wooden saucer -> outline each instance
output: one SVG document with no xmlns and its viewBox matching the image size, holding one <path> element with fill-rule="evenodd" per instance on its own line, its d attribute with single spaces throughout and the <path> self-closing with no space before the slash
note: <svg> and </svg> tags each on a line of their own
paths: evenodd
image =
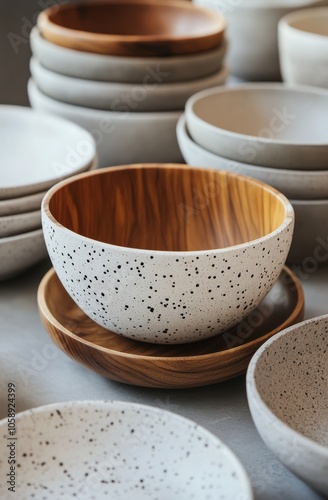
<svg viewBox="0 0 328 500">
<path fill-rule="evenodd" d="M 38 302 L 40 317 L 45 328 L 58 347 L 74 360 L 107 378 L 134 385 L 161 388 L 188 388 L 212 384 L 232 378 L 244 373 L 253 354 L 268 338 L 280 331 L 302 320 L 304 311 L 304 294 L 299 280 L 289 268 L 285 267 L 278 281 L 258 309 L 237 326 L 227 332 L 207 340 L 190 344 L 178 345 L 157 345 L 138 342 L 120 336 L 101 327 L 87 317 L 66 292 L 53 268 L 48 272 L 41 281 L 38 291 Z"/>
</svg>

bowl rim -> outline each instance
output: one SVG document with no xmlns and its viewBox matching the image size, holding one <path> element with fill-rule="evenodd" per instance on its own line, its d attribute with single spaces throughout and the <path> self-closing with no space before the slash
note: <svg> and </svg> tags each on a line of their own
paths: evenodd
<svg viewBox="0 0 328 500">
<path fill-rule="evenodd" d="M 328 31 L 326 35 L 318 33 L 314 31 L 307 31 L 300 27 L 294 27 L 291 23 L 308 19 L 310 18 L 315 19 L 320 19 L 323 15 L 328 19 L 328 5 L 320 7 L 312 8 L 308 8 L 294 11 L 287 14 L 281 18 L 278 24 L 278 29 L 285 32 L 291 33 L 299 38 L 306 37 L 308 42 L 310 38 L 317 41 L 324 42 L 328 42 Z"/>
<path fill-rule="evenodd" d="M 268 339 L 256 352 L 253 356 L 249 364 L 246 375 L 246 380 L 247 396 L 248 400 L 258 408 L 260 412 L 266 414 L 270 419 L 281 427 L 284 433 L 287 433 L 296 439 L 299 443 L 315 452 L 325 456 L 328 460 L 328 446 L 324 446 L 313 440 L 305 436 L 279 418 L 266 404 L 263 400 L 257 387 L 255 375 L 257 363 L 265 351 L 279 339 L 295 331 L 304 329 L 307 325 L 326 320 L 328 320 L 328 313 L 317 317 L 311 318 L 291 326 Z"/>
<path fill-rule="evenodd" d="M 37 19 L 37 25 L 41 33 L 45 27 L 53 33 L 62 36 L 74 36 L 81 40 L 83 39 L 92 42 L 109 42 L 122 43 L 126 45 L 133 43 L 152 44 L 158 42 L 174 42 L 198 40 L 210 38 L 210 37 L 222 35 L 226 29 L 227 25 L 226 19 L 223 15 L 206 8 L 198 6 L 192 3 L 185 2 L 181 0 L 172 0 L 168 3 L 164 0 L 125 0 L 121 2 L 113 0 L 109 3 L 104 1 L 97 0 L 96 2 L 83 4 L 84 8 L 88 9 L 100 5 L 121 4 L 143 4 L 150 5 L 157 9 L 170 6 L 171 8 L 182 9 L 186 11 L 192 11 L 201 13 L 209 19 L 217 27 L 209 29 L 202 34 L 194 35 L 187 35 L 187 31 L 184 36 L 152 35 L 121 35 L 98 33 L 94 33 L 77 29 L 68 28 L 64 26 L 56 24 L 50 17 L 54 12 L 69 10 L 74 10 L 78 4 L 72 3 L 56 4 L 46 9 L 40 13 Z"/>
<path fill-rule="evenodd" d="M 328 149 L 328 140 L 325 142 L 304 142 L 262 137 L 232 131 L 213 125 L 202 118 L 194 112 L 194 105 L 203 99 L 210 98 L 218 94 L 229 93 L 250 92 L 272 91 L 282 93 L 280 92 L 291 91 L 300 94 L 309 94 L 326 97 L 328 106 L 328 90 L 322 88 L 306 85 L 264 82 L 260 83 L 251 83 L 247 82 L 233 86 L 220 86 L 204 90 L 197 93 L 190 97 L 186 103 L 185 111 L 187 122 L 189 116 L 200 124 L 201 128 L 225 138 L 242 141 L 254 142 L 268 146 L 284 146 L 297 148 L 302 147 L 302 148 L 325 147 Z"/>
<path fill-rule="evenodd" d="M 47 192 L 42 201 L 41 207 L 42 219 L 46 218 L 59 229 L 67 231 L 71 235 L 83 241 L 87 241 L 93 244 L 99 244 L 108 249 L 124 250 L 127 253 L 133 253 L 137 252 L 144 255 L 152 254 L 165 256 L 170 255 L 178 257 L 200 256 L 203 255 L 222 254 L 236 250 L 246 249 L 250 246 L 271 240 L 271 238 L 279 234 L 289 227 L 293 227 L 295 216 L 293 207 L 287 197 L 274 188 L 258 180 L 242 175 L 215 169 L 207 169 L 181 164 L 169 164 L 150 163 L 146 164 L 134 164 L 109 167 L 79 174 L 56 184 Z M 62 225 L 52 214 L 49 207 L 50 201 L 53 195 L 63 187 L 73 183 L 81 179 L 97 175 L 105 175 L 108 173 L 131 169 L 141 169 L 139 168 L 147 169 L 160 168 L 204 171 L 205 170 L 215 172 L 218 176 L 222 174 L 226 177 L 236 177 L 244 179 L 247 183 L 255 185 L 269 192 L 279 200 L 285 209 L 285 215 L 282 223 L 276 229 L 261 237 L 239 244 L 216 249 L 185 251 L 172 251 L 144 249 L 111 244 L 83 236 Z"/>
<path fill-rule="evenodd" d="M 4 245 L 8 243 L 14 243 L 19 241 L 23 241 L 31 238 L 41 236 L 43 235 L 43 231 L 41 227 L 30 231 L 11 236 L 5 237 L 1 237 L 0 240 L 0 249 L 2 244 L 3 245 Z"/>
<path fill-rule="evenodd" d="M 200 152 L 200 153 L 205 154 L 210 158 L 216 159 L 217 158 L 224 160 L 231 165 L 237 165 L 255 172 L 256 170 L 260 169 L 270 174 L 279 175 L 279 174 L 291 176 L 293 177 L 297 176 L 304 177 L 302 176 L 321 177 L 328 177 L 328 170 L 300 170 L 276 169 L 272 167 L 262 167 L 262 166 L 244 163 L 234 160 L 227 159 L 210 151 L 208 151 L 203 147 L 194 141 L 191 137 L 188 130 L 187 125 L 185 114 L 182 114 L 178 121 L 177 126 L 177 134 L 185 141 Z M 327 161 L 327 167 L 328 165 L 328 159 Z"/>
<path fill-rule="evenodd" d="M 151 413 L 157 416 L 161 415 L 172 422 L 176 421 L 187 427 L 192 427 L 196 433 L 201 434 L 213 444 L 218 446 L 218 452 L 229 459 L 230 463 L 234 465 L 237 470 L 240 486 L 246 496 L 244 500 L 253 500 L 253 492 L 250 480 L 244 466 L 239 458 L 230 447 L 217 436 L 202 425 L 195 421 L 172 411 L 158 407 L 136 402 L 117 400 L 104 399 L 100 400 L 75 400 L 46 404 L 19 412 L 16 416 L 17 421 L 31 418 L 35 415 L 39 415 L 46 414 L 52 411 L 64 411 L 67 409 L 84 409 L 87 407 L 95 409 L 103 409 L 107 411 L 110 409 L 129 412 L 131 410 L 136 412 L 139 411 L 143 413 Z M 0 429 L 8 424 L 6 417 L 0 421 Z"/>
</svg>

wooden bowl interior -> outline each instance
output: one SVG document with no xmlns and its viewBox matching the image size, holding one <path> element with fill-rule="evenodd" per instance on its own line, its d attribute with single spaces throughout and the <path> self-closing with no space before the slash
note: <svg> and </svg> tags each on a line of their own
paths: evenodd
<svg viewBox="0 0 328 500">
<path fill-rule="evenodd" d="M 187 4 L 185 6 L 177 4 L 149 2 L 140 2 L 136 3 L 124 0 L 119 2 L 113 2 L 102 4 L 78 4 L 66 6 L 60 9 L 53 9 L 49 14 L 49 20 L 53 23 L 65 28 L 99 34 L 145 37 L 149 36 L 178 37 L 186 37 L 205 35 L 210 32 L 218 31 L 218 20 L 204 11 L 194 8 Z"/>
<path fill-rule="evenodd" d="M 254 180 L 221 171 L 186 168 L 181 166 L 162 168 L 155 166 L 114 168 L 101 171 L 66 182 L 53 193 L 49 201 L 49 210 L 53 217 L 64 227 L 85 237 L 115 245 L 133 248 L 169 251 L 193 251 L 217 249 L 248 242 L 264 236 L 276 230 L 284 221 L 286 214 L 286 205 L 276 192 Z"/>
</svg>

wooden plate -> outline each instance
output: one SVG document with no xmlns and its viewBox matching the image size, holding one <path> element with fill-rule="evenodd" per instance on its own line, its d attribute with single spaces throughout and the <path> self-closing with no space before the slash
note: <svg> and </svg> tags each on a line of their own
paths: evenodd
<svg viewBox="0 0 328 500">
<path fill-rule="evenodd" d="M 38 302 L 40 317 L 45 328 L 58 347 L 74 360 L 103 376 L 117 381 L 140 386 L 162 388 L 187 388 L 208 385 L 235 377 L 245 372 L 252 356 L 262 343 L 278 332 L 302 320 L 304 311 L 304 294 L 299 280 L 289 268 L 285 267 L 278 281 L 261 305 L 241 323 L 229 331 L 207 340 L 191 344 L 177 345 L 158 345 L 142 343 L 125 338 L 102 328 L 85 315 L 66 292 L 53 269 L 48 272 L 40 283 L 38 294 Z"/>
</svg>

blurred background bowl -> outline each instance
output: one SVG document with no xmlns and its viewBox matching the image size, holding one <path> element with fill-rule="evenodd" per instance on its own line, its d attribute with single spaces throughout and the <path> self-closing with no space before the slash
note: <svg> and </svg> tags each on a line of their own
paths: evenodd
<svg viewBox="0 0 328 500">
<path fill-rule="evenodd" d="M 41 228 L 41 214 L 40 209 L 32 212 L 27 212 L 20 214 L 11 215 L 5 216 L 0 216 L 0 238 L 5 237 L 12 236 L 27 232 Z"/>
<path fill-rule="evenodd" d="M 277 28 L 279 20 L 285 15 L 298 9 L 324 5 L 327 1 L 307 0 L 193 0 L 194 4 L 211 9 L 225 16 L 227 20 L 227 35 L 229 42 L 228 65 L 233 75 L 244 80 L 253 81 L 280 81 L 281 77 L 279 61 Z"/>
<path fill-rule="evenodd" d="M 267 341 L 255 354 L 250 363 L 247 374 L 247 393 L 250 410 L 257 429 L 265 443 L 276 456 L 285 466 L 315 489 L 325 495 L 328 491 L 328 418 L 327 411 L 328 397 L 327 386 L 328 374 L 327 349 L 328 315 L 311 319 L 282 331 Z"/>
<path fill-rule="evenodd" d="M 188 81 L 206 77 L 219 71 L 222 67 L 228 44 L 224 38 L 219 46 L 204 52 L 182 56 L 160 57 L 141 57 L 113 56 L 84 52 L 66 48 L 52 43 L 43 38 L 36 27 L 31 30 L 30 42 L 33 55 L 43 66 L 51 71 L 76 78 L 121 83 L 144 83 L 155 84 Z"/>
<path fill-rule="evenodd" d="M 221 171 L 192 168 L 181 165 L 157 165 L 128 166 L 98 170 L 58 184 L 47 193 L 42 204 L 43 226 L 48 251 L 60 280 L 73 299 L 87 315 L 100 325 L 123 336 L 142 341 L 165 344 L 186 343 L 211 337 L 228 329 L 254 310 L 271 289 L 281 273 L 291 243 L 294 221 L 293 209 L 287 199 L 274 189 L 253 179 Z"/>
<path fill-rule="evenodd" d="M 319 87 L 328 88 L 328 7 L 324 7 L 319 9 L 307 9 L 291 13 L 281 19 L 279 23 L 279 49 L 280 63 L 283 80 L 288 83 L 295 84 L 313 85 Z"/>
<path fill-rule="evenodd" d="M 187 126 L 192 139 L 204 148 L 228 159 L 264 167 L 303 170 L 327 170 L 328 144 L 328 127 L 326 126 L 328 113 L 328 92 L 314 87 L 290 87 L 280 84 L 264 83 L 260 84 L 247 84 L 229 88 L 220 87 L 200 92 L 188 99 L 185 110 Z"/>
<path fill-rule="evenodd" d="M 92 3 L 56 5 L 45 10 L 38 15 L 37 25 L 43 37 L 55 44 L 78 50 L 112 55 L 135 56 L 165 56 L 195 53 L 209 50 L 219 45 L 223 38 L 226 25 L 225 19 L 221 16 L 206 9 L 200 8 L 187 2 L 175 0 L 170 2 L 157 0 L 127 0 L 123 3 L 116 0 L 112 0 L 105 3 Z"/>
<path fill-rule="evenodd" d="M 191 139 L 186 124 L 185 116 L 181 115 L 177 127 L 177 136 L 180 149 L 186 163 L 190 165 L 208 168 L 215 168 L 238 173 L 252 177 L 273 186 L 289 198 L 296 199 L 328 199 L 328 170 L 309 171 L 301 170 L 284 170 L 286 169 L 263 167 L 229 160 L 204 149 Z"/>
</svg>

